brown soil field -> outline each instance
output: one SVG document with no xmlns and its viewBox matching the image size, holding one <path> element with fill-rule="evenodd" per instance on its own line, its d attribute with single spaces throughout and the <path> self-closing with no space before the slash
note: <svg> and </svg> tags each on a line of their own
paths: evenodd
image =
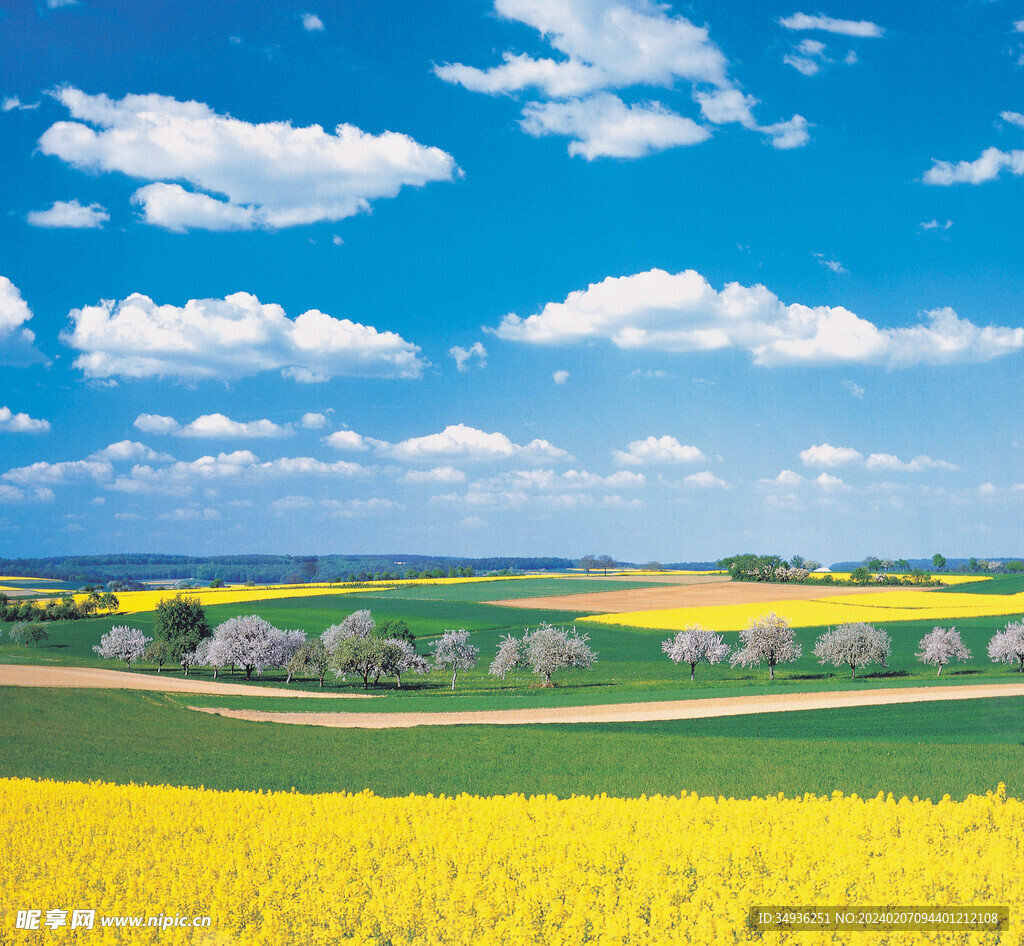
<svg viewBox="0 0 1024 946">
<path fill-rule="evenodd" d="M 763 603 L 786 600 L 812 600 L 832 596 L 855 594 L 870 594 L 893 590 L 886 587 L 853 587 L 745 582 L 733 582 L 726 580 L 617 591 L 609 591 L 485 602 L 497 606 L 602 613 L 615 613 L 716 605 Z"/>
<path fill-rule="evenodd" d="M 375 699 L 371 694 L 328 693 L 272 687 L 260 687 L 242 684 L 167 675 L 140 674 L 96 668 L 20 665 L 0 665 L 0 686 L 124 689 L 235 696 L 301 697 L 319 699 Z"/>
<path fill-rule="evenodd" d="M 763 713 L 982 698 L 1024 696 L 1024 683 L 956 686 L 942 686 L 821 693 L 787 694 L 588 706 L 464 712 L 322 713 L 269 712 L 220 708 L 189 707 L 194 710 L 242 720 L 328 727 L 374 729 L 461 725 L 504 725 L 632 722 L 706 718 Z"/>
</svg>

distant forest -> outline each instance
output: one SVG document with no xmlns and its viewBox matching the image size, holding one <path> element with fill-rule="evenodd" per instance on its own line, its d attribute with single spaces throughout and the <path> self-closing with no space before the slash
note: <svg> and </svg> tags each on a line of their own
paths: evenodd
<svg viewBox="0 0 1024 946">
<path fill-rule="evenodd" d="M 107 555 L 36 558 L 0 559 L 0 574 L 55 579 L 68 582 L 102 582 L 131 579 L 138 581 L 171 579 L 180 580 L 269 583 L 295 583 L 366 580 L 375 576 L 404 577 L 408 571 L 435 571 L 482 574 L 507 570 L 511 572 L 564 569 L 575 564 L 570 559 L 551 557 L 500 557 L 472 559 L 417 555 L 342 555 L 308 556 L 269 555 L 209 556 L 200 557 L 159 554 L 113 554 Z"/>
<path fill-rule="evenodd" d="M 249 583 L 298 583 L 365 580 L 375 578 L 422 577 L 424 572 L 463 575 L 511 574 L 540 571 L 559 571 L 576 566 L 576 560 L 559 557 L 507 557 L 464 558 L 420 555 L 348 555 L 292 556 L 285 555 L 193 556 L 157 554 L 111 554 L 106 555 L 5 559 L 0 557 L 0 574 L 54 579 L 67 582 L 91 582 L 169 580 L 194 580 L 201 583 L 215 581 Z M 665 564 L 666 568 L 714 568 L 714 562 Z"/>
</svg>

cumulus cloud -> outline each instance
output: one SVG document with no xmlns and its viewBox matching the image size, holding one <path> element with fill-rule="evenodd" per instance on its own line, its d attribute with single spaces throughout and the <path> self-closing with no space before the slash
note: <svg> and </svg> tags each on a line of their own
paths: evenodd
<svg viewBox="0 0 1024 946">
<path fill-rule="evenodd" d="M 324 30 L 324 24 L 320 17 L 314 13 L 306 12 L 301 15 L 302 28 L 308 32 L 319 32 Z"/>
<path fill-rule="evenodd" d="M 608 490 L 641 488 L 647 482 L 643 474 L 627 471 L 620 471 L 607 476 L 581 470 L 568 470 L 560 473 L 550 468 L 514 470 L 474 481 L 464 493 L 449 493 L 432 497 L 431 502 L 474 507 L 515 508 L 531 505 L 559 508 L 572 508 L 593 506 L 601 502 L 616 505 L 627 504 L 619 494 Z"/>
<path fill-rule="evenodd" d="M 655 269 L 630 276 L 612 277 L 569 294 L 564 302 L 548 302 L 540 313 L 523 318 L 509 313 L 492 332 L 502 339 L 535 344 L 562 345 L 606 339 L 620 349 L 683 352 L 739 349 L 748 351 L 759 366 L 873 363 L 890 367 L 984 361 L 1024 349 L 1024 327 L 976 326 L 947 307 L 925 312 L 921 323 L 907 328 L 881 328 L 845 308 L 784 303 L 762 284 L 749 287 L 730 282 L 719 292 L 712 288 L 705 278 L 693 270 L 672 274 Z"/>
<path fill-rule="evenodd" d="M 659 437 L 650 436 L 645 439 L 631 442 L 626 451 L 613 450 L 614 461 L 620 465 L 629 466 L 653 463 L 684 463 L 707 459 L 704 453 L 698 447 L 682 444 L 673 436 L 666 435 Z"/>
<path fill-rule="evenodd" d="M 839 491 L 849 489 L 848 485 L 840 478 L 824 472 L 823 471 L 814 481 L 819 487 L 826 491 Z"/>
<path fill-rule="evenodd" d="M 700 143 L 712 136 L 708 130 L 691 119 L 676 114 L 657 102 L 629 105 L 613 94 L 602 93 L 585 99 L 575 99 L 563 102 L 536 102 L 525 105 L 520 125 L 525 132 L 534 137 L 557 135 L 572 139 L 568 147 L 569 154 L 582 156 L 589 161 L 603 157 L 638 158 L 670 148 Z"/>
<path fill-rule="evenodd" d="M 714 488 L 727 488 L 726 482 L 722 479 L 715 475 L 710 471 L 701 471 L 684 477 L 684 484 L 694 487 L 707 489 Z"/>
<path fill-rule="evenodd" d="M 180 425 L 174 418 L 156 415 L 143 414 L 138 416 L 134 424 L 137 428 L 152 433 L 173 434 L 180 437 L 203 438 L 272 438 L 290 435 L 293 431 L 290 427 L 278 425 L 267 419 L 245 422 L 236 421 L 219 412 L 200 416 L 186 425 Z"/>
<path fill-rule="evenodd" d="M 919 223 L 919 228 L 923 231 L 948 231 L 953 225 L 953 221 L 949 218 L 943 224 L 935 218 L 930 221 Z"/>
<path fill-rule="evenodd" d="M 809 448 L 800 452 L 799 457 L 806 465 L 830 468 L 848 464 L 862 460 L 864 456 L 854 448 L 844 447 L 835 447 L 828 443 L 823 443 Z"/>
<path fill-rule="evenodd" d="M 235 483 L 301 476 L 316 476 L 347 479 L 368 477 L 371 471 L 359 464 L 345 461 L 325 462 L 309 457 L 283 457 L 268 461 L 262 461 L 248 449 L 204 456 L 192 461 L 178 461 L 165 466 L 155 467 L 149 464 L 135 464 L 127 474 L 119 476 L 107 487 L 112 490 L 127 493 L 154 493 L 185 494 L 200 486 L 208 487 L 223 483 Z"/>
<path fill-rule="evenodd" d="M 0 103 L 0 111 L 5 112 L 27 110 L 33 110 L 39 107 L 39 103 L 23 103 L 18 96 L 6 96 Z"/>
<path fill-rule="evenodd" d="M 568 453 L 543 439 L 535 439 L 524 445 L 515 444 L 505 435 L 499 432 L 486 432 L 461 423 L 447 426 L 442 432 L 409 439 L 391 444 L 380 441 L 373 441 L 378 453 L 405 461 L 428 460 L 439 457 L 447 457 L 483 460 L 509 458 L 520 456 L 541 459 L 570 459 Z"/>
<path fill-rule="evenodd" d="M 109 219 L 109 214 L 103 206 L 97 203 L 82 205 L 76 199 L 69 201 L 55 201 L 48 209 L 28 212 L 25 220 L 32 226 L 46 228 L 94 229 L 102 228 Z"/>
<path fill-rule="evenodd" d="M 490 95 L 528 92 L 533 98 L 523 109 L 522 128 L 531 135 L 558 135 L 570 138 L 569 153 L 593 160 L 599 157 L 637 158 L 666 148 L 693 145 L 710 138 L 711 130 L 657 102 L 628 104 L 612 91 L 657 86 L 673 92 L 679 82 L 688 83 L 704 119 L 712 124 L 737 122 L 750 129 L 767 134 L 775 147 L 796 147 L 795 121 L 802 121 L 806 141 L 806 124 L 800 116 L 779 125 L 761 127 L 751 113 L 758 100 L 741 92 L 728 74 L 730 64 L 705 27 L 696 25 L 684 17 L 670 15 L 666 5 L 649 0 L 494 0 L 495 11 L 503 18 L 521 23 L 538 31 L 558 58 L 504 52 L 501 64 L 483 69 L 459 63 L 448 63 L 435 67 L 435 74 L 444 81 Z M 723 109 L 718 99 L 728 99 L 732 108 Z"/>
<path fill-rule="evenodd" d="M 41 461 L 22 467 L 10 469 L 0 477 L 5 482 L 23 486 L 51 485 L 73 481 L 87 480 L 102 481 L 109 479 L 113 473 L 113 465 L 108 459 L 65 461 L 53 463 Z"/>
<path fill-rule="evenodd" d="M 827 56 L 825 44 L 816 40 L 806 39 L 794 47 L 793 51 L 783 56 L 783 61 L 794 68 L 802 74 L 808 76 L 816 75 L 825 64 L 831 64 L 832 60 Z"/>
<path fill-rule="evenodd" d="M 89 459 L 94 460 L 109 460 L 115 462 L 168 462 L 175 459 L 167 454 L 160 453 L 137 441 L 123 440 L 116 443 L 112 443 L 105 448 L 92 454 Z"/>
<path fill-rule="evenodd" d="M 812 254 L 819 263 L 833 272 L 839 274 L 845 274 L 848 272 L 841 262 L 834 258 L 826 257 L 825 254 L 816 252 Z"/>
<path fill-rule="evenodd" d="M 409 470 L 401 478 L 403 482 L 413 484 L 428 484 L 461 483 L 466 481 L 466 474 L 462 471 L 450 466 L 442 466 L 424 470 Z"/>
<path fill-rule="evenodd" d="M 308 412 L 303 414 L 300 422 L 300 426 L 306 429 L 321 429 L 328 424 L 328 419 L 325 413 L 315 412 Z"/>
<path fill-rule="evenodd" d="M 302 383 L 322 382 L 341 375 L 416 378 L 424 366 L 418 348 L 395 333 L 333 317 L 313 308 L 290 320 L 281 305 L 261 303 L 253 294 L 238 292 L 221 299 L 192 299 L 182 307 L 156 304 L 150 297 L 136 293 L 119 302 L 109 300 L 69 312 L 71 326 L 60 335 L 61 341 L 82 353 L 73 362 L 88 378 L 135 378 L 166 377 L 191 380 L 204 379 L 235 380 L 271 369 Z"/>
<path fill-rule="evenodd" d="M 997 179 L 1004 169 L 1014 176 L 1024 175 L 1024 150 L 1003 151 L 994 147 L 989 147 L 976 160 L 953 162 L 933 159 L 933 166 L 925 172 L 922 179 L 925 184 L 941 186 L 949 186 L 963 183 L 976 185 Z"/>
<path fill-rule="evenodd" d="M 272 229 L 325 221 L 337 221 L 369 209 L 371 200 L 395 196 L 403 186 L 422 186 L 430 182 L 452 180 L 459 172 L 453 158 L 442 150 L 421 145 L 406 135 L 388 131 L 376 136 L 342 123 L 331 134 L 318 125 L 296 128 L 289 122 L 250 123 L 216 112 L 203 102 L 183 102 L 159 94 L 127 95 L 119 100 L 65 86 L 52 93 L 74 120 L 54 123 L 39 139 L 39 150 L 82 170 L 116 172 L 151 182 L 137 189 L 133 197 L 147 223 L 177 231 L 192 229 L 225 230 Z"/>
<path fill-rule="evenodd" d="M 339 430 L 321 439 L 324 443 L 339 450 L 360 451 L 368 450 L 374 444 L 383 443 L 370 438 L 366 438 L 354 431 L 348 430 Z"/>
<path fill-rule="evenodd" d="M 478 367 L 483 368 L 487 363 L 487 350 L 479 340 L 467 349 L 459 346 L 454 346 L 449 349 L 449 354 L 455 359 L 457 370 L 461 372 L 469 371 L 470 362 L 475 359 Z"/>
<path fill-rule="evenodd" d="M 49 421 L 42 419 L 36 419 L 23 412 L 15 413 L 7 406 L 2 406 L 0 410 L 0 432 L 21 433 L 39 433 L 49 431 L 51 426 Z"/>
<path fill-rule="evenodd" d="M 35 334 L 24 325 L 34 316 L 17 287 L 6 277 L 0 275 L 0 364 L 22 366 L 46 361 L 45 357 L 35 348 Z"/>
<path fill-rule="evenodd" d="M 851 380 L 845 380 L 841 382 L 841 384 L 851 396 L 862 401 L 866 392 L 864 388 Z"/>
<path fill-rule="evenodd" d="M 810 15 L 803 13 L 796 13 L 790 16 L 779 18 L 778 22 L 783 28 L 794 31 L 803 31 L 808 30 L 823 31 L 851 37 L 870 38 L 877 38 L 883 36 L 885 30 L 873 22 L 838 19 L 823 15 Z"/>
<path fill-rule="evenodd" d="M 553 373 L 553 380 L 555 384 L 563 385 L 568 381 L 570 374 L 567 370 L 561 369 L 563 370 L 558 370 Z"/>
<path fill-rule="evenodd" d="M 906 462 L 893 454 L 871 453 L 866 462 L 866 466 L 870 469 L 877 469 L 901 472 L 922 472 L 928 470 L 958 471 L 959 467 L 952 463 L 941 460 L 936 460 L 926 455 L 920 455 Z"/>
<path fill-rule="evenodd" d="M 220 511 L 214 508 L 205 508 L 201 509 L 188 507 L 186 508 L 179 508 L 163 513 L 157 515 L 157 519 L 171 521 L 183 522 L 186 521 L 215 521 L 220 519 L 221 515 Z"/>
<path fill-rule="evenodd" d="M 54 494 L 51 489 L 44 487 L 32 489 L 24 489 L 0 482 L 0 502 L 7 503 L 38 502 L 46 502 L 54 500 Z"/>
</svg>

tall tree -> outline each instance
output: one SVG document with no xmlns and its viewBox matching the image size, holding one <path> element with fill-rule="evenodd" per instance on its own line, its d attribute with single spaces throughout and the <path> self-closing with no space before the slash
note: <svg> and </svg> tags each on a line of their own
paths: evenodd
<svg viewBox="0 0 1024 946">
<path fill-rule="evenodd" d="M 183 653 L 194 651 L 203 639 L 211 636 L 212 632 L 203 607 L 199 598 L 190 596 L 176 595 L 173 599 L 162 599 L 157 607 L 154 625 L 154 639 L 166 641 L 170 646 L 173 658 L 177 663 Z"/>
</svg>

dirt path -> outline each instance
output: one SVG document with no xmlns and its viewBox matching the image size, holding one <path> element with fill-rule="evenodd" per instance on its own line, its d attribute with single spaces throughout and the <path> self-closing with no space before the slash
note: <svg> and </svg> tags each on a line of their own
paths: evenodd
<svg viewBox="0 0 1024 946">
<path fill-rule="evenodd" d="M 327 693 L 257 686 L 166 675 L 139 674 L 105 669 L 61 666 L 0 665 L 0 686 L 123 689 L 234 696 L 259 696 L 321 698 L 326 699 L 359 699 L 374 698 L 371 694 Z"/>
<path fill-rule="evenodd" d="M 1024 683 L 883 689 L 822 693 L 781 694 L 641 703 L 510 710 L 424 713 L 420 712 L 366 713 L 325 713 L 269 712 L 221 708 L 189 707 L 199 711 L 237 719 L 339 728 L 374 729 L 483 724 L 496 725 L 516 725 L 546 723 L 605 723 L 691 719 L 790 711 L 1013 696 L 1024 696 Z"/>
</svg>

